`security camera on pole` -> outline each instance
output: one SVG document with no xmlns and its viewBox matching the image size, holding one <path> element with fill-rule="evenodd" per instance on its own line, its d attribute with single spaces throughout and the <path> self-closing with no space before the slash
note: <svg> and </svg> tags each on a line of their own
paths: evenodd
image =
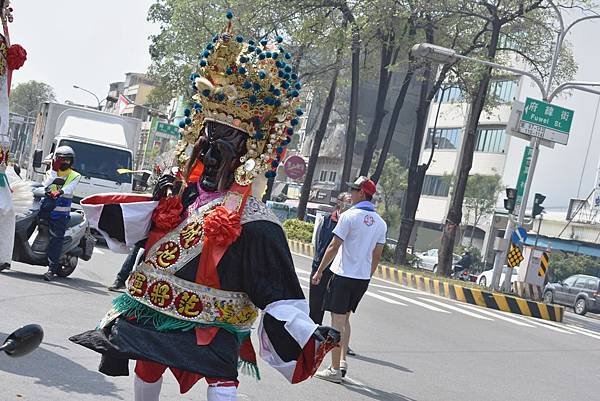
<svg viewBox="0 0 600 401">
<path fill-rule="evenodd" d="M 467 60 L 499 69 L 516 73 L 531 78 L 542 94 L 542 100 L 527 99 L 520 114 L 518 127 L 506 127 L 512 130 L 511 134 L 530 140 L 530 157 L 526 154 L 529 161 L 521 198 L 517 197 L 517 207 L 521 199 L 516 222 L 509 216 L 504 238 L 496 241 L 495 247 L 496 253 L 492 283 L 492 289 L 498 290 L 503 265 L 507 260 L 507 253 L 512 234 L 516 226 L 522 226 L 534 172 L 536 167 L 540 144 L 566 143 L 574 112 L 551 104 L 552 100 L 561 92 L 567 89 L 574 89 L 600 95 L 600 92 L 589 87 L 600 87 L 600 82 L 571 81 L 560 84 L 551 93 L 551 87 L 556 71 L 559 54 L 565 37 L 572 27 L 582 21 L 600 18 L 600 15 L 591 15 L 580 18 L 565 27 L 564 20 L 559 8 L 550 0 L 546 0 L 556 13 L 560 26 L 554 50 L 549 76 L 545 85 L 542 80 L 530 72 L 487 61 L 461 55 L 450 49 L 426 43 L 416 44 L 411 50 L 411 56 L 424 58 L 434 62 L 445 64 L 453 63 L 462 60 Z M 510 292 L 512 268 L 505 276 L 504 290 Z"/>
</svg>

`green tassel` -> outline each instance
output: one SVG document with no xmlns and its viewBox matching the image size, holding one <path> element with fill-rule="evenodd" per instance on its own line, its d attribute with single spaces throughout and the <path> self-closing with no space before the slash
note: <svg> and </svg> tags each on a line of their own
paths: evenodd
<svg viewBox="0 0 600 401">
<path fill-rule="evenodd" d="M 8 179 L 5 173 L 0 173 L 0 188 L 5 188 L 8 183 Z"/>
<path fill-rule="evenodd" d="M 217 327 L 222 328 L 236 335 L 241 344 L 243 339 L 250 335 L 249 330 L 240 330 L 231 324 L 223 323 L 216 323 L 208 325 L 179 319 L 166 315 L 151 308 L 139 302 L 127 293 L 124 293 L 113 300 L 113 305 L 117 312 L 128 318 L 134 317 L 143 323 L 151 322 L 156 330 L 162 332 L 178 330 L 186 331 L 194 329 L 197 327 Z"/>
<path fill-rule="evenodd" d="M 252 377 L 256 378 L 256 380 L 260 380 L 261 379 L 259 369 L 257 364 L 247 361 L 240 359 L 238 361 L 238 370 L 243 374 Z"/>
</svg>

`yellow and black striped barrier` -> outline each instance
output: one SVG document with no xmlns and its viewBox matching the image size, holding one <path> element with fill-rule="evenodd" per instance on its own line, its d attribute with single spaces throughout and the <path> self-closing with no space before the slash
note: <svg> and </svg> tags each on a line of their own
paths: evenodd
<svg viewBox="0 0 600 401">
<path fill-rule="evenodd" d="M 506 312 L 538 318 L 551 321 L 561 322 L 563 318 L 564 308 L 556 305 L 550 305 L 500 293 L 494 293 L 476 288 L 470 288 L 440 280 L 400 270 L 389 266 L 379 265 L 375 275 L 381 278 L 389 280 L 405 286 L 431 293 L 458 301 Z"/>
<path fill-rule="evenodd" d="M 390 266 L 379 264 L 374 276 L 412 288 L 420 290 L 462 302 L 511 313 L 559 322 L 563 321 L 564 308 L 556 305 L 549 305 L 509 295 L 494 293 L 475 288 L 470 288 L 440 280 L 400 270 Z M 312 257 L 314 253 L 314 247 L 310 244 L 294 240 L 288 240 L 290 251 Z"/>
</svg>

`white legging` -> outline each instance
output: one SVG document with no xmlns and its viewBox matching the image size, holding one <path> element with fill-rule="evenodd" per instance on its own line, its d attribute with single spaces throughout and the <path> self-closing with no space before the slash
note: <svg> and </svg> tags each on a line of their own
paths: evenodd
<svg viewBox="0 0 600 401">
<path fill-rule="evenodd" d="M 162 376 L 156 383 L 146 383 L 135 374 L 134 381 L 134 397 L 135 401 L 159 401 L 159 399 L 162 383 Z M 237 401 L 237 389 L 235 386 L 225 387 L 218 387 L 218 385 L 209 385 L 207 392 L 207 401 Z"/>
</svg>

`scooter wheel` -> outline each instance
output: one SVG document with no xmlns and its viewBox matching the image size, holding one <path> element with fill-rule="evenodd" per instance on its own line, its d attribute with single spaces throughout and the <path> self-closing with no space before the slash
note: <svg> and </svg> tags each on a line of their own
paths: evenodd
<svg viewBox="0 0 600 401">
<path fill-rule="evenodd" d="M 58 269 L 57 275 L 60 277 L 67 277 L 72 274 L 77 266 L 78 262 L 78 258 L 76 256 L 70 255 L 67 259 L 68 264 L 64 265 L 60 265 L 62 266 Z"/>
</svg>

